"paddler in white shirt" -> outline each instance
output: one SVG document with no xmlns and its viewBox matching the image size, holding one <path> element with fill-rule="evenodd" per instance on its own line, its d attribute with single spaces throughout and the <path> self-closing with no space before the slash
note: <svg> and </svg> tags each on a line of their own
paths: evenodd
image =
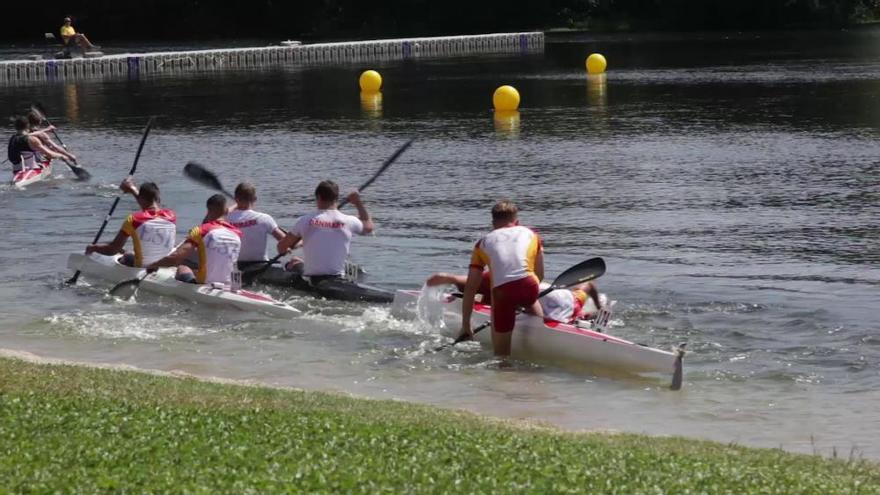
<svg viewBox="0 0 880 495">
<path fill-rule="evenodd" d="M 203 284 L 230 284 L 231 276 L 241 248 L 241 232 L 226 220 L 227 205 L 225 196 L 216 193 L 207 200 L 207 214 L 201 226 L 192 228 L 184 243 L 172 253 L 145 267 L 150 272 L 162 267 L 177 266 L 176 279 L 185 282 Z M 182 263 L 193 252 L 197 253 L 198 265 L 195 271 Z"/>
<path fill-rule="evenodd" d="M 579 319 L 585 319 L 593 317 L 595 313 L 586 303 L 591 298 L 597 310 L 602 308 L 599 291 L 593 282 L 587 282 L 567 289 L 555 289 L 539 300 L 546 319 L 564 323 L 572 323 Z M 462 292 L 466 284 L 467 276 L 441 272 L 433 274 L 426 281 L 426 286 L 452 285 Z M 489 271 L 484 271 L 476 294 L 480 296 L 479 303 L 491 306 L 491 279 Z M 543 291 L 550 285 L 543 281 L 538 288 Z"/>
<path fill-rule="evenodd" d="M 352 191 L 346 198 L 357 209 L 358 217 L 341 213 L 337 208 L 338 204 L 339 190 L 337 184 L 332 181 L 326 180 L 319 183 L 315 191 L 315 198 L 318 211 L 298 219 L 295 225 L 278 244 L 278 252 L 283 253 L 294 247 L 301 240 L 303 244 L 303 273 L 314 286 L 325 279 L 344 278 L 346 262 L 349 253 L 352 235 L 365 235 L 374 231 L 374 225 L 369 214 L 363 204 L 358 191 Z"/>
<path fill-rule="evenodd" d="M 273 217 L 265 213 L 255 211 L 253 207 L 257 200 L 255 187 L 251 183 L 243 182 L 238 185 L 234 192 L 235 205 L 227 215 L 227 221 L 242 232 L 241 249 L 238 259 L 238 267 L 243 270 L 248 266 L 268 260 L 266 252 L 267 241 L 269 234 L 280 242 L 284 237 L 284 233 L 278 226 Z"/>
<path fill-rule="evenodd" d="M 97 253 L 109 256 L 122 252 L 128 238 L 132 239 L 133 251 L 124 254 L 120 259 L 120 263 L 128 266 L 141 267 L 151 264 L 169 254 L 175 245 L 176 233 L 176 215 L 174 211 L 161 206 L 159 187 L 153 182 L 144 182 L 139 189 L 131 179 L 126 179 L 120 185 L 121 190 L 134 196 L 141 210 L 128 216 L 114 239 L 108 243 L 88 245 L 85 254 Z"/>
</svg>

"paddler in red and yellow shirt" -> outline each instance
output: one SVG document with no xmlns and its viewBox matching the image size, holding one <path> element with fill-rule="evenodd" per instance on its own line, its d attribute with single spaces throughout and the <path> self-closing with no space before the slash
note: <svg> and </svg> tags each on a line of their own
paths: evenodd
<svg viewBox="0 0 880 495">
<path fill-rule="evenodd" d="M 207 214 L 202 225 L 191 229 L 185 242 L 172 253 L 147 266 L 148 272 L 163 267 L 177 266 L 176 279 L 185 282 L 203 284 L 221 283 L 228 285 L 231 281 L 231 274 L 237 261 L 241 248 L 241 232 L 227 221 L 225 217 L 227 211 L 226 198 L 219 193 L 210 197 L 207 202 Z M 193 251 L 197 252 L 198 265 L 196 271 L 182 264 Z"/>
<path fill-rule="evenodd" d="M 539 236 L 532 230 L 519 224 L 517 206 L 511 201 L 499 201 L 492 209 L 492 220 L 493 230 L 475 244 L 463 296 L 461 334 L 473 335 L 470 323 L 475 295 L 481 283 L 485 266 L 489 266 L 491 281 L 491 300 L 492 340 L 495 356 L 508 357 L 511 351 L 511 333 L 514 328 L 517 309 L 521 307 L 529 312 L 542 317 L 544 312 L 538 302 L 539 282 L 544 276 L 543 248 Z"/>
<path fill-rule="evenodd" d="M 110 243 L 88 245 L 85 254 L 97 253 L 109 256 L 124 252 L 123 248 L 128 238 L 132 238 L 133 252 L 126 253 L 118 260 L 126 266 L 142 267 L 161 259 L 172 251 L 176 237 L 176 212 L 160 206 L 160 191 L 158 186 L 151 182 L 143 183 L 139 189 L 131 179 L 127 179 L 119 186 L 122 191 L 132 194 L 137 200 L 140 210 L 128 216 L 114 239 Z"/>
</svg>

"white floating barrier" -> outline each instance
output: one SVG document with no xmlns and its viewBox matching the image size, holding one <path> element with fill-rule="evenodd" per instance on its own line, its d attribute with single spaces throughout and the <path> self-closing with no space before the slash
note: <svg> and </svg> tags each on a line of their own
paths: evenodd
<svg viewBox="0 0 880 495">
<path fill-rule="evenodd" d="M 378 40 L 302 45 L 284 41 L 281 46 L 112 55 L 90 58 L 47 60 L 17 60 L 0 62 L 0 85 L 15 85 L 43 82 L 98 79 L 138 79 L 171 74 L 211 71 L 221 69 L 258 69 L 291 65 L 347 64 L 420 58 L 441 58 L 496 53 L 530 53 L 543 52 L 545 35 L 541 32 L 525 32 L 441 37 Z"/>
</svg>

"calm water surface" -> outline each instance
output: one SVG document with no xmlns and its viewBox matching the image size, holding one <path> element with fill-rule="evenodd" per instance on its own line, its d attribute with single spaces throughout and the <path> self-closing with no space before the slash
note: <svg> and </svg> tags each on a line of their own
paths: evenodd
<svg viewBox="0 0 880 495">
<path fill-rule="evenodd" d="M 0 189 L 0 346 L 56 357 L 114 363 L 425 402 L 508 417 L 536 419 L 575 429 L 601 428 L 699 437 L 800 451 L 880 456 L 880 342 L 877 319 L 880 296 L 880 143 L 880 34 L 866 31 L 853 33 L 567 38 L 549 43 L 543 55 L 412 61 L 377 64 L 385 79 L 382 106 L 361 103 L 355 83 L 361 67 L 294 68 L 137 81 L 97 82 L 0 89 L 0 105 L 9 113 L 39 99 L 55 117 L 65 141 L 96 176 L 89 184 L 61 178 L 20 191 Z M 610 267 L 600 286 L 619 302 L 613 332 L 627 338 L 663 348 L 688 342 L 684 391 L 672 393 L 661 379 L 620 379 L 576 369 L 521 363 L 499 372 L 488 350 L 472 345 L 442 355 L 422 352 L 442 340 L 437 327 L 391 318 L 387 307 L 322 301 L 276 292 L 307 313 L 291 322 L 216 311 L 143 295 L 128 305 L 103 298 L 108 285 L 89 279 L 75 288 L 62 288 L 67 253 L 81 250 L 94 234 L 128 168 L 148 114 L 158 117 L 135 178 L 160 182 L 165 203 L 178 211 L 180 232 L 199 221 L 209 192 L 181 178 L 181 168 L 190 159 L 211 165 L 230 186 L 245 178 L 258 184 L 259 206 L 287 226 L 312 207 L 309 197 L 318 179 L 333 178 L 349 188 L 363 181 L 407 137 L 418 141 L 364 196 L 378 224 L 377 236 L 355 239 L 353 257 L 368 269 L 371 283 L 392 288 L 416 288 L 432 270 L 465 271 L 472 242 L 489 227 L 488 210 L 496 198 L 509 197 L 520 203 L 524 223 L 535 226 L 545 238 L 550 275 L 590 256 L 603 256 Z M 495 86 L 513 83 L 524 97 L 519 118 L 493 121 L 489 100 Z M 585 80 L 582 59 L 592 51 L 602 51 L 611 63 L 606 82 Z M 108 234 L 135 204 L 126 199 Z"/>
</svg>

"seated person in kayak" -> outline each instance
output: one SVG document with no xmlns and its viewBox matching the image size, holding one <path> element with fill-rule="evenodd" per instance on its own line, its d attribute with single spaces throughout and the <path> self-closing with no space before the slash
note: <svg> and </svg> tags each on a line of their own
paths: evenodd
<svg viewBox="0 0 880 495">
<path fill-rule="evenodd" d="M 161 206 L 160 189 L 154 182 L 144 182 L 139 189 L 131 179 L 125 179 L 120 185 L 121 190 L 134 196 L 141 210 L 129 215 L 123 223 L 115 238 L 109 243 L 88 245 L 85 254 L 97 253 L 109 256 L 122 253 L 128 238 L 132 239 L 133 252 L 125 253 L 120 259 L 121 264 L 136 267 L 144 267 L 166 256 L 172 251 L 176 237 L 176 215 L 174 211 Z"/>
<path fill-rule="evenodd" d="M 235 204 L 227 214 L 227 221 L 241 231 L 241 249 L 238 259 L 238 266 L 241 270 L 268 260 L 266 255 L 267 239 L 270 235 L 280 242 L 284 237 L 284 233 L 278 226 L 273 217 L 265 213 L 259 212 L 253 209 L 257 199 L 255 187 L 251 183 L 243 182 L 236 187 L 234 194 Z"/>
<path fill-rule="evenodd" d="M 493 230 L 475 244 L 463 295 L 461 335 L 473 336 L 471 318 L 476 293 L 482 281 L 484 268 L 488 266 L 492 274 L 491 301 L 492 340 L 495 356 L 508 357 L 511 351 L 511 334 L 514 329 L 517 310 L 521 308 L 543 318 L 543 310 L 538 302 L 539 282 L 544 276 L 543 248 L 539 236 L 532 230 L 519 224 L 517 207 L 513 202 L 504 200 L 495 204 L 491 210 Z"/>
<path fill-rule="evenodd" d="M 89 51 L 98 49 L 100 47 L 93 45 L 85 35 L 77 32 L 72 25 L 72 20 L 70 16 L 63 18 L 63 24 L 59 31 L 64 45 L 70 47 L 74 45 L 79 46 L 84 51 Z"/>
<path fill-rule="evenodd" d="M 227 205 L 225 196 L 216 193 L 206 201 L 207 213 L 203 224 L 190 230 L 188 237 L 174 252 L 147 266 L 147 271 L 153 271 L 161 267 L 177 267 L 176 279 L 185 282 L 203 284 L 219 283 L 230 284 L 232 272 L 235 268 L 241 247 L 241 232 L 226 220 Z M 195 271 L 182 263 L 193 252 L 197 253 L 198 263 Z"/>
<path fill-rule="evenodd" d="M 62 155 L 70 162 L 76 163 L 76 157 L 72 154 L 56 143 L 49 137 L 48 133 L 55 129 L 54 125 L 43 128 L 39 128 L 43 121 L 41 117 L 37 112 L 33 111 L 28 112 L 27 117 L 29 124 L 29 129 L 28 134 L 37 137 L 45 147 Z"/>
<path fill-rule="evenodd" d="M 567 289 L 556 289 L 539 299 L 545 318 L 564 323 L 571 323 L 579 319 L 584 319 L 595 316 L 591 313 L 584 313 L 588 308 L 585 303 L 588 297 L 593 300 L 596 309 L 601 309 L 600 295 L 595 284 L 591 282 L 587 282 Z M 447 273 L 436 273 L 427 278 L 426 285 L 430 287 L 442 285 L 454 285 L 459 291 L 463 291 L 466 284 L 466 276 Z M 476 294 L 482 298 L 478 302 L 487 305 L 491 305 L 491 280 L 489 271 L 484 271 Z M 546 289 L 550 285 L 542 282 L 539 287 L 540 291 Z"/>
<path fill-rule="evenodd" d="M 64 160 L 65 156 L 50 149 L 44 146 L 39 138 L 28 133 L 29 129 L 29 123 L 27 118 L 23 116 L 19 116 L 14 121 L 15 134 L 10 139 L 8 143 L 8 152 L 7 159 L 12 165 L 12 172 L 15 174 L 23 170 L 36 168 L 42 166 L 39 158 L 55 158 Z"/>
<path fill-rule="evenodd" d="M 352 191 L 346 199 L 357 209 L 358 217 L 344 214 L 337 209 L 339 193 L 337 184 L 332 181 L 326 180 L 318 184 L 315 193 L 317 211 L 298 219 L 295 225 L 278 244 L 278 253 L 284 253 L 302 241 L 304 262 L 303 273 L 314 285 L 325 279 L 338 278 L 345 278 L 346 260 L 349 254 L 351 239 L 354 234 L 363 235 L 371 233 L 374 229 L 373 223 L 361 200 L 358 191 Z"/>
</svg>

